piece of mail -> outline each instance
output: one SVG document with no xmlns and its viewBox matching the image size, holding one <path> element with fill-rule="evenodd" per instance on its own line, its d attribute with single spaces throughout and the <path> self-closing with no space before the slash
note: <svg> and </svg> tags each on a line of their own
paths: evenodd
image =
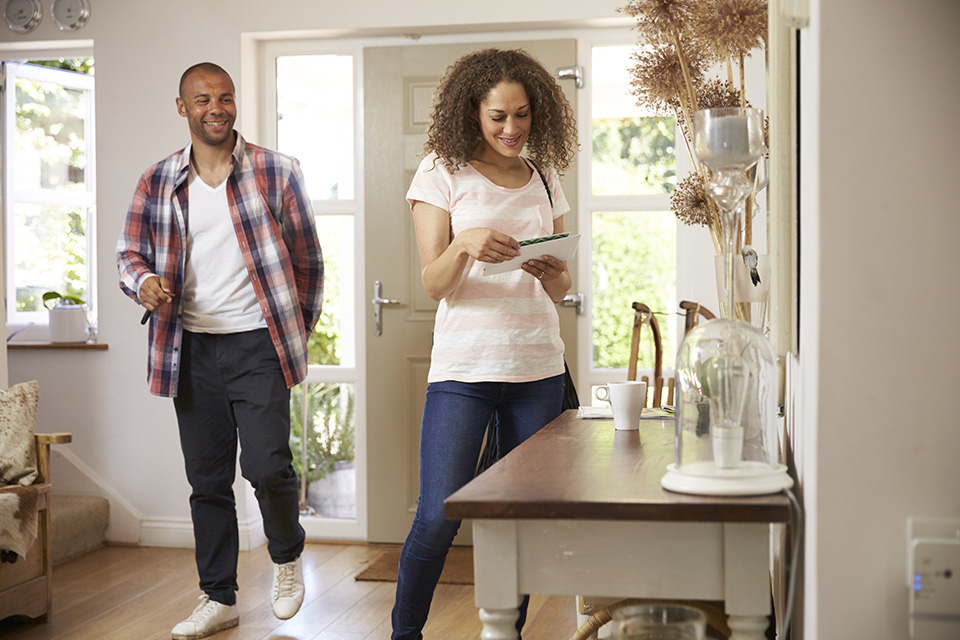
<svg viewBox="0 0 960 640">
<path fill-rule="evenodd" d="M 521 255 L 507 261 L 499 263 L 484 263 L 483 270 L 483 275 L 492 275 L 506 272 L 520 268 L 523 263 L 532 259 L 539 259 L 544 255 L 549 255 L 561 260 L 568 260 L 574 256 L 580 239 L 580 233 L 560 238 L 521 246 Z"/>
</svg>

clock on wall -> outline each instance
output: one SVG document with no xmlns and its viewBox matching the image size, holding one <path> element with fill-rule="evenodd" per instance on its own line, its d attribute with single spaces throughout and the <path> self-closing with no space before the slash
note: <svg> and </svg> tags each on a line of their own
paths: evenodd
<svg viewBox="0 0 960 640">
<path fill-rule="evenodd" d="M 89 17 L 90 13 L 89 0 L 54 0 L 52 6 L 52 16 L 59 29 L 65 31 L 73 31 L 78 29 L 84 25 Z"/>
<path fill-rule="evenodd" d="M 8 28 L 17 33 L 28 33 L 34 30 L 40 22 L 42 18 L 42 8 L 40 0 L 6 0 L 4 11 L 4 15 Z"/>
</svg>

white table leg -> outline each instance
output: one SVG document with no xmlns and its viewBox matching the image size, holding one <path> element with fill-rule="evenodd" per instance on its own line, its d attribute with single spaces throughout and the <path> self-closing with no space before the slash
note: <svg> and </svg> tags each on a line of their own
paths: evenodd
<svg viewBox="0 0 960 640">
<path fill-rule="evenodd" d="M 766 636 L 766 632 L 769 622 L 767 617 L 733 616 L 729 616 L 727 622 L 731 632 L 729 640 L 765 640 Z"/>
<path fill-rule="evenodd" d="M 724 578 L 726 587 L 725 606 L 728 613 L 728 625 L 731 630 L 730 640 L 764 640 L 770 611 L 769 524 L 728 523 L 724 525 L 725 571 Z"/>
<path fill-rule="evenodd" d="M 519 616 L 519 612 L 517 608 L 503 609 L 491 609 L 481 608 L 479 611 L 479 616 L 483 626 L 480 638 L 483 640 L 517 640 L 518 636 L 516 629 L 516 624 Z"/>
<path fill-rule="evenodd" d="M 474 552 L 475 598 L 483 628 L 480 640 L 517 640 L 516 624 L 519 617 L 518 607 L 521 601 L 518 584 L 518 542 L 516 521 L 504 520 L 479 520 L 474 520 Z"/>
</svg>

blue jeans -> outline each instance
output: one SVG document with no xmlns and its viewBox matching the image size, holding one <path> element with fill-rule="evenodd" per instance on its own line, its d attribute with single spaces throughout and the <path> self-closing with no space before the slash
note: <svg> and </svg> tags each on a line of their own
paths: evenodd
<svg viewBox="0 0 960 640">
<path fill-rule="evenodd" d="M 444 518 L 444 500 L 473 478 L 487 424 L 495 413 L 498 421 L 499 451 L 502 457 L 560 414 L 562 406 L 563 375 L 537 381 L 522 383 L 504 383 L 496 382 L 466 383 L 447 381 L 428 384 L 423 414 L 420 439 L 420 494 L 416 516 L 400 555 L 396 599 L 392 614 L 392 640 L 421 640 L 431 601 L 450 547 L 461 522 Z M 527 597 L 521 604 L 517 628 L 519 633 L 525 619 Z"/>
</svg>

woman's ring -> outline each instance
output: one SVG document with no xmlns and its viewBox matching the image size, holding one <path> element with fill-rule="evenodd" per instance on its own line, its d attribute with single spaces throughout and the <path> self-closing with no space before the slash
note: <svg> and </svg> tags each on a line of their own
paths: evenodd
<svg viewBox="0 0 960 640">
<path fill-rule="evenodd" d="M 542 269 L 540 273 L 537 277 L 539 279 L 537 280 L 542 280 L 542 278 L 545 273 Z"/>
</svg>

